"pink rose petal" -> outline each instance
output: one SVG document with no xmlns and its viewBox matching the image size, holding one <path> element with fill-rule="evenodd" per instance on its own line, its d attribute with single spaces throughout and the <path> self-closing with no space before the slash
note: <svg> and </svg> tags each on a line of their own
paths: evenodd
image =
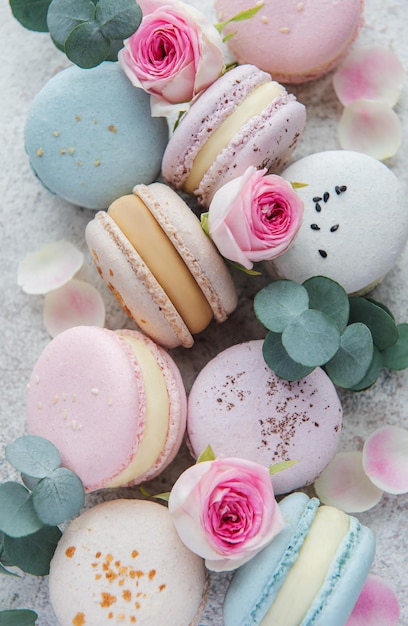
<svg viewBox="0 0 408 626">
<path fill-rule="evenodd" d="M 43 247 L 37 251 L 29 254 L 19 263 L 17 281 L 24 291 L 29 294 L 44 294 L 52 290 L 59 288 L 70 280 L 82 266 L 84 259 L 82 252 L 71 243 L 67 241 L 61 240 L 50 244 Z"/>
<path fill-rule="evenodd" d="M 338 127 L 338 134 L 341 147 L 346 150 L 361 152 L 380 160 L 384 160 L 396 154 L 401 144 L 401 124 L 399 118 L 392 108 L 383 103 L 366 100 L 358 100 L 344 108 Z"/>
<path fill-rule="evenodd" d="M 402 90 L 404 79 L 404 69 L 402 63 L 391 50 L 378 46 L 368 46 L 356 49 L 350 52 L 333 76 L 333 85 L 338 98 L 346 106 L 355 101 L 361 99 L 371 100 L 385 103 L 392 107 L 396 104 L 399 99 Z"/>
<path fill-rule="evenodd" d="M 399 621 L 400 609 L 398 599 L 390 585 L 377 576 L 373 575 L 369 575 L 364 586 L 351 615 L 346 623 L 346 626 L 398 626 Z"/>
<path fill-rule="evenodd" d="M 334 506 L 348 513 L 354 513 L 366 511 L 375 506 L 381 498 L 383 492 L 373 484 L 363 470 L 362 461 L 362 452 L 358 451 L 342 452 L 336 454 L 314 484 L 316 494 L 323 503 L 329 505 Z"/>
<path fill-rule="evenodd" d="M 408 430 L 395 426 L 384 426 L 373 433 L 366 441 L 363 448 L 363 456 L 362 460 L 364 470 L 372 482 L 385 492 L 392 494 L 402 494 L 408 492 Z"/>
<path fill-rule="evenodd" d="M 45 326 L 50 335 L 54 337 L 58 334 L 66 330 L 75 326 L 98 326 L 103 327 L 105 320 L 105 306 L 102 297 L 94 286 L 84 281 L 77 279 L 73 279 L 61 287 L 48 293 L 45 297 L 43 317 Z"/>
</svg>

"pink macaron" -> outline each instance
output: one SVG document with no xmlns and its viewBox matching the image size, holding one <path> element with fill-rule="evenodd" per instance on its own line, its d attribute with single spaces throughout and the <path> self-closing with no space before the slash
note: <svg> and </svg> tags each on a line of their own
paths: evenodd
<svg viewBox="0 0 408 626">
<path fill-rule="evenodd" d="M 188 441 L 192 454 L 196 459 L 210 444 L 215 456 L 240 457 L 262 464 L 268 467 L 285 461 L 296 461 L 296 463 L 273 476 L 274 491 L 278 494 L 286 493 L 312 483 L 326 466 L 337 450 L 342 427 L 342 408 L 335 387 L 322 369 L 317 368 L 305 378 L 292 382 L 281 379 L 266 365 L 262 353 L 263 340 L 252 340 L 226 349 L 210 361 L 199 373 L 192 386 L 188 401 L 187 429 Z"/>
<path fill-rule="evenodd" d="M 240 63 L 251 63 L 270 73 L 274 79 L 286 83 L 299 83 L 318 78 L 333 69 L 344 56 L 359 33 L 363 18 L 364 0 L 288 0 L 284 2 L 277 0 L 262 2 L 259 10 L 251 19 L 229 23 L 222 31 L 224 36 L 234 33 L 228 40 L 227 44 L 234 58 Z M 216 0 L 215 4 L 219 21 L 227 21 L 238 13 L 254 6 L 253 0 Z"/>
<path fill-rule="evenodd" d="M 181 445 L 186 423 L 186 394 L 179 370 L 167 352 L 141 333 L 128 330 L 113 331 L 96 327 L 80 327 L 67 330 L 58 335 L 47 345 L 34 366 L 28 387 L 27 408 L 28 429 L 30 433 L 50 440 L 59 450 L 63 465 L 76 473 L 81 479 L 87 492 L 103 488 L 139 483 L 155 477 L 173 460 Z"/>
<path fill-rule="evenodd" d="M 164 179 L 176 188 L 196 196 L 203 206 L 208 206 L 216 190 L 228 181 L 242 175 L 250 165 L 276 172 L 284 166 L 302 135 L 306 121 L 306 107 L 269 75 L 253 65 L 246 64 L 233 68 L 225 73 L 193 102 L 170 139 L 163 157 L 162 172 Z"/>
</svg>

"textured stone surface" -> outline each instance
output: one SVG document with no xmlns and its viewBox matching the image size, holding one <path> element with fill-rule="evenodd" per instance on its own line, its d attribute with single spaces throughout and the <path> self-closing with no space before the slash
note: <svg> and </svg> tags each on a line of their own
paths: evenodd
<svg viewBox="0 0 408 626">
<path fill-rule="evenodd" d="M 101 281 L 94 268 L 84 240 L 84 227 L 94 214 L 90 211 L 72 207 L 43 189 L 30 170 L 23 146 L 23 130 L 27 109 L 34 96 L 51 75 L 67 64 L 66 58 L 53 47 L 47 34 L 29 33 L 13 20 L 7 2 L 1 2 L 0 7 L 1 58 L 0 63 L 1 114 L 0 121 L 0 226 L 1 242 L 0 255 L 2 304 L 0 310 L 2 334 L 0 359 L 2 398 L 0 418 L 0 474 L 2 481 L 16 476 L 5 462 L 3 453 L 5 444 L 25 432 L 25 397 L 27 380 L 34 362 L 49 339 L 42 321 L 43 297 L 23 294 L 16 281 L 18 262 L 30 251 L 62 238 L 69 239 L 85 253 L 86 262 L 80 274 L 101 289 L 107 307 L 107 326 L 114 329 L 133 326 Z M 384 372 L 373 389 L 360 394 L 340 393 L 344 411 L 344 426 L 341 442 L 341 449 L 357 449 L 374 429 L 385 424 L 408 426 L 408 371 L 400 373 Z M 406 582 L 408 543 L 408 496 L 385 496 L 374 509 L 358 517 L 377 534 L 377 550 L 373 571 L 394 585 L 401 604 L 401 626 L 408 626 L 408 592 Z M 264 330 L 253 317 L 251 300 L 268 279 L 247 277 L 234 272 L 240 296 L 239 307 L 228 322 L 221 326 L 213 325 L 200 336 L 192 350 L 178 349 L 171 352 L 181 368 L 187 390 L 202 366 L 222 349 L 243 340 L 264 337 Z M 294 92 L 308 108 L 308 122 L 303 139 L 292 157 L 296 159 L 321 150 L 339 148 L 336 129 L 342 108 L 335 96 L 329 74 L 317 82 L 295 87 Z M 408 18 L 407 0 L 366 0 L 365 25 L 355 46 L 377 43 L 395 50 L 404 64 L 408 68 L 408 48 L 404 26 Z M 20 579 L 2 577 L 0 584 L 0 608 L 33 608 L 39 615 L 38 626 L 57 626 L 48 601 L 47 580 L 26 575 Z M 388 304 L 399 322 L 408 321 L 407 250 L 396 267 L 371 295 Z M 408 88 L 407 84 L 396 110 L 403 123 L 403 144 L 398 153 L 388 164 L 406 185 L 408 181 Z M 201 626 L 222 626 L 221 604 L 229 578 L 223 574 L 212 575 L 210 599 Z M 156 493 L 170 488 L 179 473 L 193 461 L 184 449 L 165 474 L 148 487 L 149 492 Z M 87 505 L 120 496 L 138 497 L 139 491 L 127 489 L 97 494 L 87 498 Z M 195 6 L 211 5 L 210 1 L 190 0 Z"/>
</svg>

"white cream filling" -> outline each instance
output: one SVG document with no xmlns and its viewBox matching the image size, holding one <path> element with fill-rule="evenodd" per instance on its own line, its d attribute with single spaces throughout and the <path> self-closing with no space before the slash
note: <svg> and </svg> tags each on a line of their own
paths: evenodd
<svg viewBox="0 0 408 626">
<path fill-rule="evenodd" d="M 323 584 L 331 564 L 341 543 L 349 530 L 349 518 L 347 514 L 333 507 L 327 506 L 320 506 L 314 520 L 300 551 L 297 559 L 291 568 L 273 603 L 262 621 L 260 626 L 299 626 Z"/>
<path fill-rule="evenodd" d="M 198 187 L 204 175 L 213 163 L 217 157 L 228 145 L 231 140 L 239 131 L 252 117 L 260 115 L 265 108 L 277 97 L 282 93 L 282 86 L 274 80 L 261 85 L 252 91 L 220 125 L 210 136 L 198 153 L 194 160 L 190 173 L 184 184 L 184 190 L 192 194 Z"/>
<path fill-rule="evenodd" d="M 169 423 L 169 415 L 170 405 L 165 380 L 158 364 L 148 347 L 141 341 L 129 336 L 121 335 L 129 344 L 137 359 L 141 369 L 145 388 L 146 402 L 146 422 L 143 437 L 134 457 L 126 468 L 107 484 L 107 487 L 117 487 L 135 479 L 150 468 L 159 456 L 165 444 Z"/>
</svg>

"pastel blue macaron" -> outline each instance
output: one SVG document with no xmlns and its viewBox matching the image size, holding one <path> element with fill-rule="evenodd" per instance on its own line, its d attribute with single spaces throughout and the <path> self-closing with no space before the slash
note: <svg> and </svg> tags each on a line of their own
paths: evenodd
<svg viewBox="0 0 408 626">
<path fill-rule="evenodd" d="M 142 90 L 133 86 L 120 68 L 117 62 L 105 62 L 94 68 L 84 69 L 74 66 L 63 70 L 51 78 L 33 100 L 28 112 L 25 130 L 25 147 L 34 173 L 48 190 L 75 205 L 91 209 L 106 209 L 116 198 L 130 193 L 136 184 L 149 184 L 156 179 L 160 171 L 162 157 L 168 141 L 168 126 L 166 118 L 152 118 L 150 110 L 150 96 Z"/>
<path fill-rule="evenodd" d="M 224 603 L 224 626 L 265 626 L 271 624 L 282 626 L 344 626 L 355 604 L 369 572 L 375 553 L 375 539 L 373 533 L 353 516 L 349 516 L 330 507 L 321 507 L 318 498 L 309 498 L 306 494 L 298 492 L 285 497 L 280 503 L 286 525 L 276 538 L 262 551 L 236 571 L 228 589 Z M 306 540 L 316 522 L 318 511 L 323 508 L 332 508 L 334 523 L 338 512 L 342 524 L 348 524 L 347 530 L 339 541 L 327 570 L 319 570 L 319 566 L 313 568 L 313 557 L 299 567 L 303 553 L 310 553 L 310 545 L 306 547 Z M 296 592 L 290 596 L 290 602 L 285 605 L 283 621 L 269 613 L 279 601 L 279 596 L 289 576 L 294 577 Z M 301 596 L 307 594 L 302 587 L 309 587 L 309 580 L 312 576 L 317 581 L 318 591 L 307 602 L 307 607 L 296 621 L 291 621 L 291 605 L 299 604 Z M 337 536 L 338 532 L 320 527 L 317 538 L 322 554 L 330 550 L 328 537 Z"/>
</svg>

